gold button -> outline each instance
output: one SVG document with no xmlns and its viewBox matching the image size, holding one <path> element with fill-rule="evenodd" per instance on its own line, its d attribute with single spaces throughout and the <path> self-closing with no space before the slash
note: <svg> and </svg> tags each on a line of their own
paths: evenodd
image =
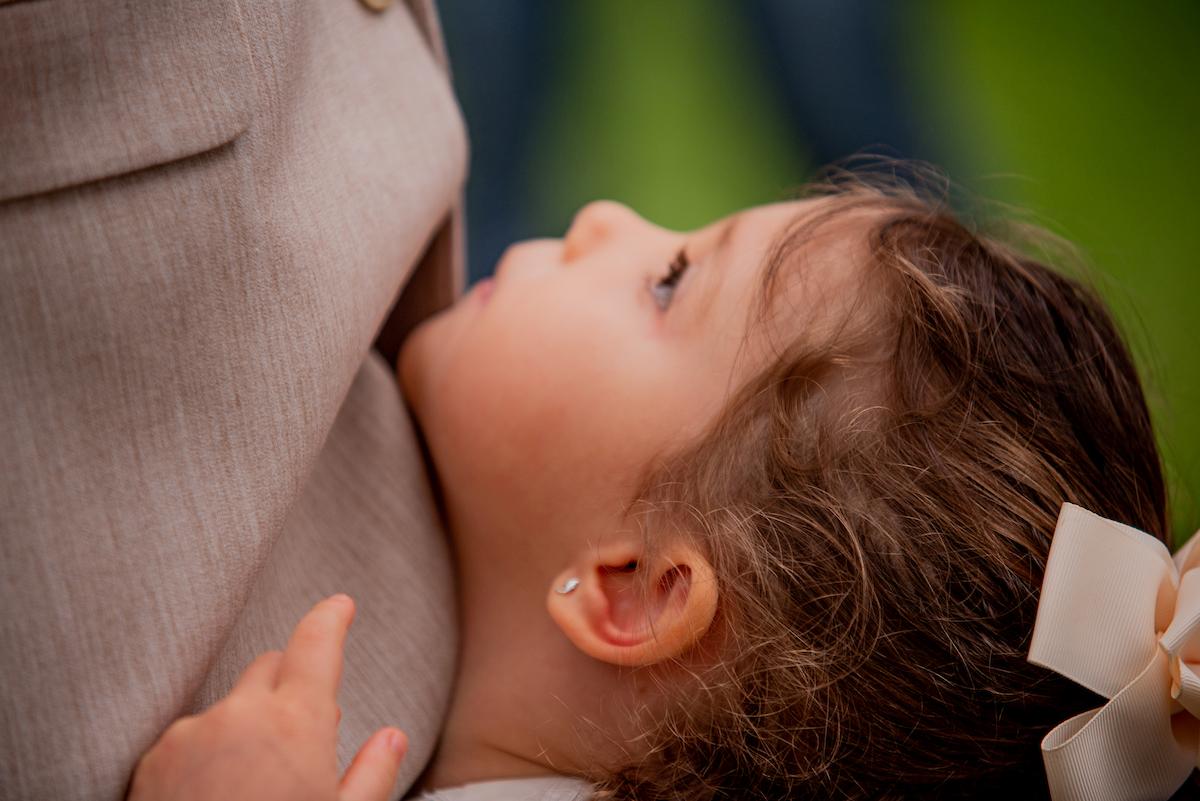
<svg viewBox="0 0 1200 801">
<path fill-rule="evenodd" d="M 393 0 L 361 0 L 364 6 L 365 6 L 373 11 L 380 12 L 384 11 L 392 5 Z"/>
</svg>

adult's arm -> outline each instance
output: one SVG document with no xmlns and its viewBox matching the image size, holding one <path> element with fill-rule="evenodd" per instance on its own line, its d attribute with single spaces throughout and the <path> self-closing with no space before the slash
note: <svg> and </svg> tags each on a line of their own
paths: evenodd
<svg viewBox="0 0 1200 801">
<path fill-rule="evenodd" d="M 236 0 L 49 0 L 0 5 L 0 606 L 0 785 L 4 798 L 120 798 L 136 760 L 172 720 L 225 694 L 248 655 L 282 646 L 294 621 L 317 599 L 337 590 L 353 594 L 363 610 L 346 654 L 341 762 L 379 725 L 400 724 L 412 739 L 400 784 L 409 784 L 430 754 L 448 693 L 454 652 L 449 566 L 413 431 L 388 366 L 370 347 L 381 329 L 395 330 L 449 302 L 462 286 L 457 207 L 465 166 L 465 139 L 428 0 L 372 12 L 355 0 L 240 2 Z"/>
</svg>

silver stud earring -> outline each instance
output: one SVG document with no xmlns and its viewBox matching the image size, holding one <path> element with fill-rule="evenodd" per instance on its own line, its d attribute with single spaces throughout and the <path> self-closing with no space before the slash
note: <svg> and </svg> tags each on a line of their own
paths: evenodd
<svg viewBox="0 0 1200 801">
<path fill-rule="evenodd" d="M 556 587 L 555 592 L 561 595 L 566 595 L 574 591 L 580 584 L 580 579 L 576 577 L 571 577 L 566 580 L 561 587 Z"/>
</svg>

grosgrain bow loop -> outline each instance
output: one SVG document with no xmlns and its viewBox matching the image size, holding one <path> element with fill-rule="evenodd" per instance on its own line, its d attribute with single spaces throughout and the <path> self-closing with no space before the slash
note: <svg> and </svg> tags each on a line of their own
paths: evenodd
<svg viewBox="0 0 1200 801">
<path fill-rule="evenodd" d="M 1071 503 L 1063 503 L 1051 544 L 1028 661 L 1054 670 L 1110 700 L 1102 706 L 1064 721 L 1045 736 L 1041 749 L 1053 801 L 1167 801 L 1200 763 L 1200 574 L 1195 536 L 1172 558 L 1164 544 L 1144 532 L 1097 515 Z"/>
</svg>

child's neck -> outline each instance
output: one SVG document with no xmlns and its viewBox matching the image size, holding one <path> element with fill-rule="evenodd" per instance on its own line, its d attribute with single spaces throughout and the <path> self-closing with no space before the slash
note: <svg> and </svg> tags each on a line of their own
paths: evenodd
<svg viewBox="0 0 1200 801">
<path fill-rule="evenodd" d="M 545 593 L 559 568 L 559 557 L 541 550 L 533 555 L 514 553 L 522 539 L 510 532 L 489 531 L 478 538 L 456 530 L 461 645 L 455 687 L 438 749 L 422 781 L 422 789 L 436 789 L 480 781 L 557 774 L 582 775 L 603 763 L 620 759 L 623 754 L 612 746 L 628 734 L 622 698 L 630 691 L 628 675 L 579 652 L 550 619 L 545 607 Z M 472 548 L 477 541 L 489 544 Z"/>
</svg>

